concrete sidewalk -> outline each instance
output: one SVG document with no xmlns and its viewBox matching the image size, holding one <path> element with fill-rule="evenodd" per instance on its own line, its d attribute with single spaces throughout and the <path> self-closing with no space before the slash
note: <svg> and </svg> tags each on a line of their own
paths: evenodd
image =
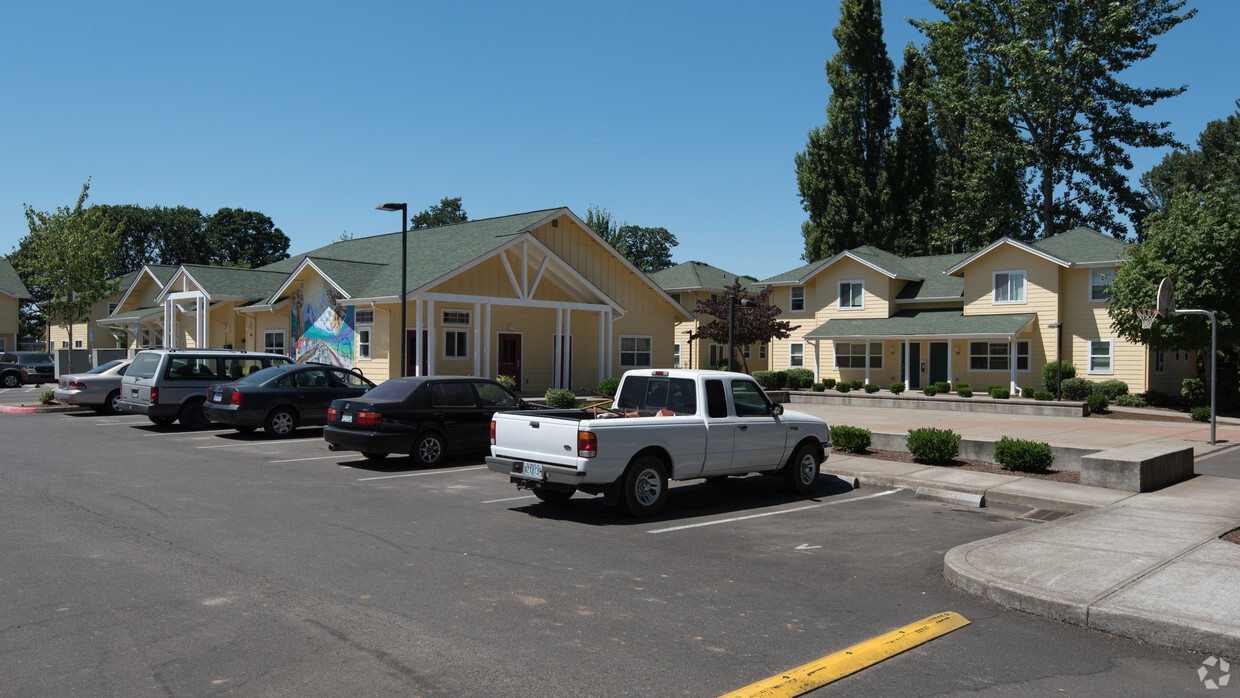
<svg viewBox="0 0 1240 698">
<path fill-rule="evenodd" d="M 1044 523 L 954 548 L 945 555 L 944 577 L 971 593 L 1013 608 L 1141 640 L 1233 658 L 1240 657 L 1240 545 L 1220 540 L 1220 536 L 1240 526 L 1240 478 L 1199 476 L 1154 492 L 1138 493 L 1004 475 L 832 454 L 822 470 L 865 485 L 914 489 L 949 502 L 951 492 L 975 505 L 984 501 L 1073 514 Z M 1208 423 L 1037 417 L 897 409 L 820 406 L 792 403 L 787 408 L 815 414 L 833 424 L 846 424 L 883 432 L 900 432 L 927 426 L 950 429 L 964 436 L 998 438 L 1002 435 L 1057 444 L 1107 448 L 1162 444 L 1192 447 L 1198 460 L 1240 442 L 1240 424 L 1219 422 L 1216 445 L 1208 445 Z"/>
</svg>

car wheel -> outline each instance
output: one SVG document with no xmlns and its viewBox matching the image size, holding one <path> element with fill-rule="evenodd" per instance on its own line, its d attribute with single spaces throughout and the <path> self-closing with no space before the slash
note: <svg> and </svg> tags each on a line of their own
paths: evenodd
<svg viewBox="0 0 1240 698">
<path fill-rule="evenodd" d="M 2 384 L 4 388 L 15 388 L 21 386 L 21 380 L 19 376 L 11 372 L 0 377 L 0 384 Z"/>
<path fill-rule="evenodd" d="M 110 415 L 119 413 L 120 394 L 119 390 L 114 390 L 107 395 L 100 410 L 100 414 L 106 414 Z"/>
<path fill-rule="evenodd" d="M 799 494 L 808 494 L 812 489 L 818 477 L 820 465 L 816 449 L 810 444 L 803 444 L 795 452 L 792 458 L 783 470 L 785 486 L 789 491 Z"/>
<path fill-rule="evenodd" d="M 182 406 L 178 416 L 178 420 L 182 426 L 188 429 L 196 430 L 205 428 L 211 423 L 204 411 L 203 404 L 203 400 L 198 399 L 189 401 Z"/>
<path fill-rule="evenodd" d="M 442 461 L 446 448 L 446 443 L 441 435 L 435 432 L 423 432 L 415 440 L 411 455 L 418 464 L 424 467 L 434 466 Z"/>
<path fill-rule="evenodd" d="M 298 425 L 297 415 L 292 410 L 285 408 L 278 408 L 268 415 L 265 425 L 265 431 L 272 436 L 279 438 L 287 437 L 295 431 Z"/>
<path fill-rule="evenodd" d="M 629 465 L 623 477 L 623 485 L 622 500 L 627 512 L 634 517 L 640 518 L 657 515 L 666 503 L 668 480 L 666 468 L 662 460 L 654 456 L 648 455 L 639 458 Z"/>
<path fill-rule="evenodd" d="M 363 451 L 362 454 L 365 458 L 371 461 L 382 461 L 386 459 L 389 453 L 383 452 L 373 452 Z"/>
<path fill-rule="evenodd" d="M 154 424 L 158 426 L 169 426 L 176 421 L 176 417 L 160 416 L 148 416 L 149 420 Z"/>
<path fill-rule="evenodd" d="M 234 426 L 234 429 L 238 432 L 244 434 L 250 434 L 256 431 L 257 428 L 253 426 Z"/>
<path fill-rule="evenodd" d="M 568 502 L 575 492 L 575 488 L 563 489 L 559 489 L 543 487 L 538 487 L 532 490 L 536 497 L 543 502 L 552 505 L 559 505 Z"/>
</svg>

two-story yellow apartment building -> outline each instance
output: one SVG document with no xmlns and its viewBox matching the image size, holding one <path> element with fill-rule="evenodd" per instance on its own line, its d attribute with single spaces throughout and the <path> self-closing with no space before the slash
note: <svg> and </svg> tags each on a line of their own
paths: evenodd
<svg viewBox="0 0 1240 698">
<path fill-rule="evenodd" d="M 725 287 L 740 283 L 743 290 L 749 291 L 749 285 L 757 280 L 752 277 L 737 275 L 702 262 L 691 261 L 649 274 L 650 278 L 693 316 L 691 320 L 678 322 L 674 327 L 673 368 L 714 369 L 727 358 L 727 346 L 704 338 L 695 340 L 693 336 L 700 326 L 716 319 L 712 316 L 696 313 L 697 302 L 725 296 Z M 737 368 L 748 367 L 749 371 L 765 370 L 768 364 L 766 344 L 736 345 Z"/>
<path fill-rule="evenodd" d="M 8 260 L 0 257 L 0 352 L 18 350 L 19 326 L 19 310 L 21 302 L 30 298 L 28 290 Z"/>
<path fill-rule="evenodd" d="M 1097 381 L 1116 379 L 1126 382 L 1133 393 L 1151 389 L 1176 392 L 1183 378 L 1194 376 L 1194 359 L 1189 352 L 1157 353 L 1116 336 L 1107 313 L 1107 285 L 1116 268 L 1124 263 L 1126 243 L 1088 228 L 1079 228 L 1029 244 L 1004 237 L 976 253 L 905 258 L 868 246 L 845 251 L 829 258 L 756 283 L 773 288 L 772 301 L 784 308 L 784 318 L 802 326 L 791 338 L 772 343 L 771 362 L 774 370 L 803 367 L 813 370 L 818 381 L 827 377 L 876 383 L 883 387 L 898 381 L 914 389 L 938 382 L 965 383 L 982 390 L 990 384 L 1005 384 L 1016 394 L 1017 388 L 1042 387 L 1041 366 L 1059 357 L 1075 366 L 1077 376 Z"/>
</svg>

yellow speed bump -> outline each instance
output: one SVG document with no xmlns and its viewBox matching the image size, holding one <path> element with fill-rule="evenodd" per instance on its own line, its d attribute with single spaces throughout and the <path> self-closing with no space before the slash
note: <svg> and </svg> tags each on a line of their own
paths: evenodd
<svg viewBox="0 0 1240 698">
<path fill-rule="evenodd" d="M 954 612 L 943 612 L 877 637 L 733 692 L 727 694 L 722 698 L 782 697 L 799 696 L 969 624 L 968 620 Z"/>
</svg>

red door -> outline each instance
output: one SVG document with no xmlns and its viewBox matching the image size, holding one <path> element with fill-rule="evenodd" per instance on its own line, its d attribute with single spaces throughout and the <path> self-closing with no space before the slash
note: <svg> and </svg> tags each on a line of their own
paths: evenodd
<svg viewBox="0 0 1240 698">
<path fill-rule="evenodd" d="M 422 357 L 421 366 L 421 373 L 417 374 L 414 369 L 417 366 L 418 346 L 416 339 L 416 330 L 410 330 L 406 329 L 406 359 L 405 376 L 424 375 L 428 375 L 428 363 L 426 357 Z M 423 330 L 422 334 L 423 340 L 424 345 L 427 339 L 427 331 Z"/>
<path fill-rule="evenodd" d="M 498 338 L 498 355 L 497 374 L 510 376 L 516 381 L 518 391 L 522 385 L 521 362 L 521 334 L 499 333 Z"/>
</svg>

